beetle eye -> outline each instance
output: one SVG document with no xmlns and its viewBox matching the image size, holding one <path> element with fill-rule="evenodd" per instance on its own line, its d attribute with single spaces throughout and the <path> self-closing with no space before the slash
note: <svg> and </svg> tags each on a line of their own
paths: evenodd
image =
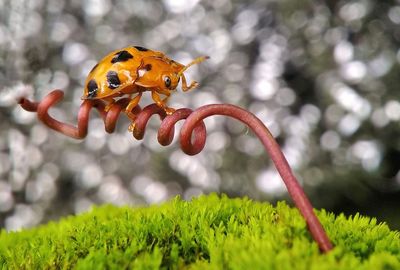
<svg viewBox="0 0 400 270">
<path fill-rule="evenodd" d="M 171 78 L 167 76 L 166 77 L 165 75 L 164 80 L 165 85 L 168 89 L 171 85 Z"/>
</svg>

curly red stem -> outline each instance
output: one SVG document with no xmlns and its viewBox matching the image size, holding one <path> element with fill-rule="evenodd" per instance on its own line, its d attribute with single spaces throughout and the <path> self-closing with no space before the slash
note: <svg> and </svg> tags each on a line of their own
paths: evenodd
<svg viewBox="0 0 400 270">
<path fill-rule="evenodd" d="M 117 121 L 122 110 L 126 107 L 129 102 L 129 98 L 120 99 L 112 106 L 108 112 L 105 112 L 105 104 L 100 100 L 84 100 L 81 105 L 78 113 L 77 120 L 78 126 L 76 127 L 72 125 L 58 121 L 49 115 L 48 110 L 64 98 L 64 92 L 60 90 L 54 90 L 44 97 L 41 102 L 33 102 L 25 98 L 21 98 L 19 101 L 20 106 L 29 112 L 37 112 L 38 119 L 50 128 L 70 137 L 77 139 L 84 139 L 87 135 L 90 112 L 93 107 L 97 109 L 105 124 L 105 129 L 108 133 L 112 133 L 115 129 Z M 140 107 L 136 107 L 134 112 L 137 113 L 140 111 Z"/>
<path fill-rule="evenodd" d="M 231 117 L 240 121 L 249 127 L 258 137 L 271 157 L 288 190 L 291 197 L 305 219 L 312 235 L 314 239 L 318 244 L 321 251 L 326 252 L 332 249 L 332 245 L 321 224 L 315 214 L 311 204 L 292 171 L 277 142 L 264 124 L 253 114 L 237 106 L 225 104 L 216 104 L 203 106 L 194 111 L 185 108 L 176 110 L 172 115 L 166 115 L 164 111 L 154 104 L 152 104 L 141 110 L 139 106 L 132 111 L 136 116 L 133 127 L 133 134 L 135 138 L 139 140 L 143 138 L 148 121 L 152 115 L 158 114 L 162 120 L 158 133 L 158 140 L 161 145 L 168 145 L 172 142 L 174 135 L 174 128 L 176 123 L 181 120 L 186 119 L 182 127 L 180 134 L 180 142 L 182 150 L 189 155 L 195 155 L 202 151 L 205 145 L 206 139 L 206 129 L 203 120 L 207 117 L 215 115 L 222 115 Z M 33 112 L 37 111 L 38 119 L 49 127 L 68 136 L 79 139 L 83 138 L 87 135 L 90 110 L 94 107 L 98 110 L 105 124 L 106 131 L 110 133 L 114 131 L 121 111 L 127 106 L 129 99 L 125 98 L 119 100 L 106 112 L 104 103 L 100 100 L 84 100 L 80 108 L 78 115 L 78 126 L 76 127 L 69 124 L 60 122 L 49 115 L 48 110 L 62 99 L 64 95 L 61 90 L 54 90 L 43 99 L 40 103 L 32 102 L 27 99 L 23 98 L 18 102 L 25 110 Z"/>
<path fill-rule="evenodd" d="M 232 117 L 242 122 L 254 131 L 260 140 L 269 154 L 274 163 L 286 186 L 291 197 L 305 219 L 307 223 L 312 235 L 322 251 L 326 252 L 332 249 L 332 245 L 317 217 L 314 212 L 311 204 L 299 183 L 293 173 L 287 161 L 278 144 L 262 121 L 258 119 L 255 115 L 237 106 L 226 104 L 216 104 L 214 105 L 208 105 L 201 107 L 192 113 L 186 120 L 182 127 L 180 137 L 181 147 L 185 153 L 190 154 L 192 149 L 191 134 L 196 127 L 204 118 L 215 115 L 222 115 Z"/>
</svg>

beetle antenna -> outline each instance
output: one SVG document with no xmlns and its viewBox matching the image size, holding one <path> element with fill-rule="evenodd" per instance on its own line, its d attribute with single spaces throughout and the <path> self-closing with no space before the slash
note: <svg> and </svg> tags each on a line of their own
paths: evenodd
<svg viewBox="0 0 400 270">
<path fill-rule="evenodd" d="M 187 70 L 190 66 L 200 63 L 211 57 L 208 56 L 203 56 L 199 57 L 195 59 L 191 62 L 182 68 L 178 73 L 178 77 L 182 76 L 183 72 Z"/>
</svg>

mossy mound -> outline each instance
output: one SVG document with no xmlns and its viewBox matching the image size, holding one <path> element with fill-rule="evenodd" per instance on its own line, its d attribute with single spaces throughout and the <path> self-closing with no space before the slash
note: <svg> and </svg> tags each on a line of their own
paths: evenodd
<svg viewBox="0 0 400 270">
<path fill-rule="evenodd" d="M 183 201 L 178 198 L 161 205 L 141 208 L 102 206 L 82 215 L 66 218 L 56 223 L 51 223 L 36 228 L 14 233 L 0 232 L 0 266 L 5 269 L 179 269 L 400 269 L 400 234 L 389 229 L 385 224 L 377 224 L 376 220 L 356 215 L 350 218 L 341 215 L 336 217 L 323 211 L 318 212 L 319 217 L 336 248 L 328 254 L 321 254 L 311 238 L 304 221 L 297 209 L 291 208 L 284 203 L 278 203 L 276 207 L 266 203 L 255 202 L 248 199 L 230 199 L 224 196 L 211 195 L 200 197 L 189 202 Z"/>
</svg>

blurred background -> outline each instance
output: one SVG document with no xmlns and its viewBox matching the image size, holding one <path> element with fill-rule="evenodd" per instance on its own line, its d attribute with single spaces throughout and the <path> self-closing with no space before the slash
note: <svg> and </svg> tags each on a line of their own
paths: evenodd
<svg viewBox="0 0 400 270">
<path fill-rule="evenodd" d="M 173 59 L 186 64 L 199 55 L 209 55 L 211 59 L 188 70 L 188 79 L 200 81 L 200 88 L 187 93 L 178 92 L 171 97 L 170 105 L 175 108 L 186 107 L 193 108 L 212 103 L 231 103 L 247 109 L 255 114 L 270 128 L 315 207 L 339 213 L 372 215 L 388 223 L 392 229 L 400 229 L 400 90 L 400 1 L 359 0 L 351 1 L 256 0 L 252 1 L 206 0 L 118 0 L 0 0 L 0 227 L 12 230 L 35 225 L 88 209 L 94 204 L 112 203 L 118 205 L 159 203 L 177 195 L 187 199 L 200 194 L 214 192 L 225 193 L 232 197 L 244 196 L 263 201 L 289 200 L 284 185 L 258 140 L 240 123 L 221 117 L 207 118 L 208 140 L 204 151 L 193 158 L 180 151 L 178 141 L 165 148 L 157 143 L 156 134 L 159 120 L 154 117 L 143 141 L 136 141 L 127 130 L 129 122 L 123 115 L 114 134 L 107 134 L 97 112 L 92 112 L 88 137 L 81 141 L 68 138 L 47 128 L 38 121 L 35 114 L 23 111 L 14 100 L 23 94 L 38 101 L 55 88 L 65 90 L 65 98 L 50 113 L 58 119 L 75 124 L 85 79 L 91 68 L 110 51 L 133 45 L 138 45 L 164 52 Z M 150 95 L 145 94 L 141 106 L 151 103 Z"/>
</svg>

